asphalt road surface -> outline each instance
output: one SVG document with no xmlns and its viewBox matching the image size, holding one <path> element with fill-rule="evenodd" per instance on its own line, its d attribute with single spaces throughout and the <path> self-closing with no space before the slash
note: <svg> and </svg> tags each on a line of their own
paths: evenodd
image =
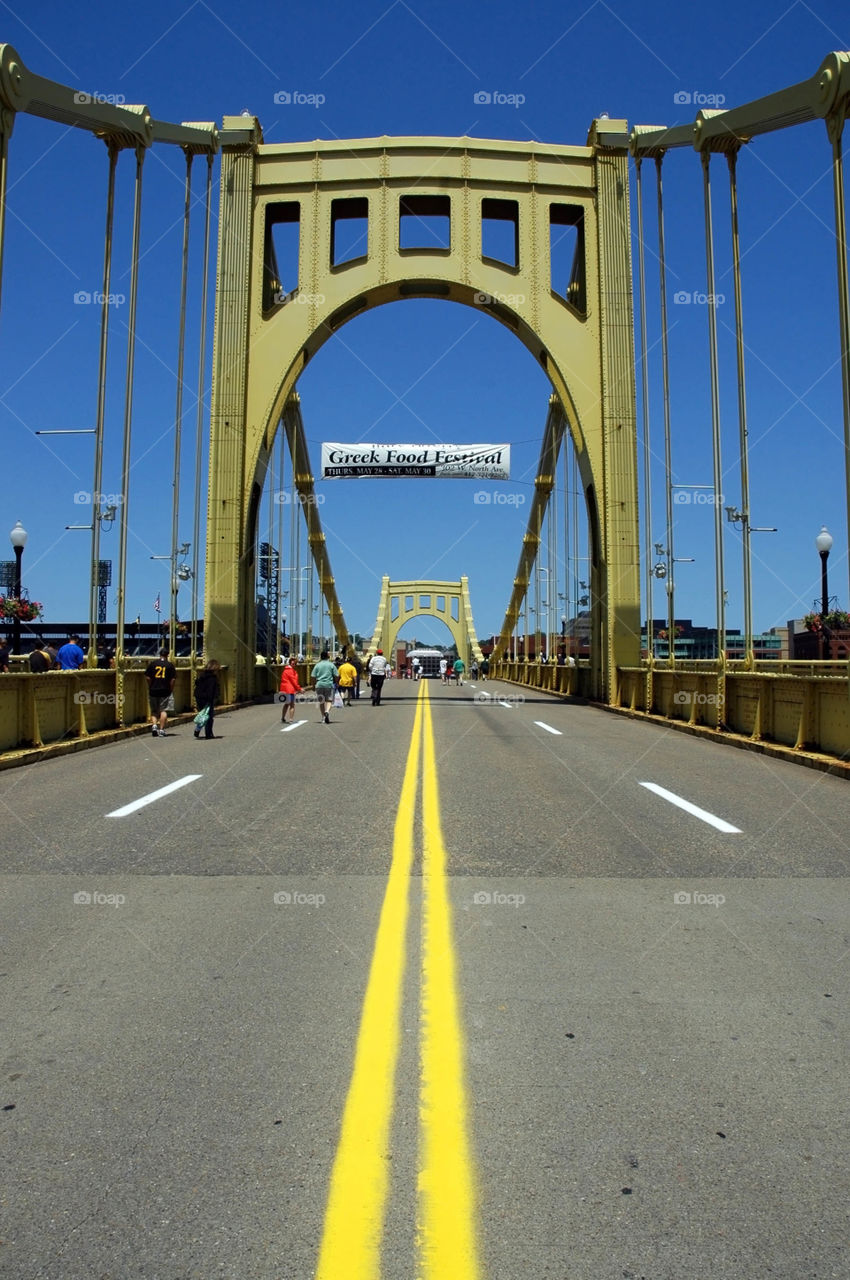
<svg viewBox="0 0 850 1280">
<path fill-rule="evenodd" d="M 817 1280 L 849 1276 L 847 1131 L 850 787 L 823 774 L 497 683 L 463 686 L 389 681 L 380 708 L 363 698 L 324 725 L 308 702 L 285 733 L 275 704 L 218 716 L 219 741 L 194 741 L 191 725 L 0 774 L 2 933 L 0 1275 L 18 1280 L 681 1280 Z"/>
</svg>

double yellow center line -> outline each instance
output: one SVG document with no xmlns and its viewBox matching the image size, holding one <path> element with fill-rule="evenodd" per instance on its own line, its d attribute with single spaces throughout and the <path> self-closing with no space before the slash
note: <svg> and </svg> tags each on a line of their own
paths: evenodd
<svg viewBox="0 0 850 1280">
<path fill-rule="evenodd" d="M 454 945 L 446 871 L 447 856 L 441 830 L 433 728 L 426 682 L 421 683 L 394 831 L 393 853 L 363 1006 L 354 1064 L 330 1186 L 316 1280 L 380 1280 L 382 1239 L 389 1191 L 390 1139 L 406 958 L 410 884 L 415 846 L 415 814 L 421 760 L 423 856 L 423 917 L 420 994 L 419 1185 L 416 1238 L 419 1280 L 479 1280 L 479 1268 L 475 1221 L 475 1198 Z"/>
</svg>

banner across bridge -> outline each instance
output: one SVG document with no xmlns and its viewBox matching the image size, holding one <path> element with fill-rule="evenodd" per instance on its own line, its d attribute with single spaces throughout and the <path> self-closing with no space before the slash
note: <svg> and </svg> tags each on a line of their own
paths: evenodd
<svg viewBox="0 0 850 1280">
<path fill-rule="evenodd" d="M 324 442 L 322 446 L 321 475 L 322 479 L 370 477 L 418 477 L 496 479 L 510 479 L 510 444 L 483 444 L 467 445 L 439 444 L 345 444 Z"/>
</svg>

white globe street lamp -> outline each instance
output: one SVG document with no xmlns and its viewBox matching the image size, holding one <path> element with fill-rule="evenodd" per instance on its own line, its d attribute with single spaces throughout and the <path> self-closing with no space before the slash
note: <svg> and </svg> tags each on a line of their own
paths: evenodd
<svg viewBox="0 0 850 1280">
<path fill-rule="evenodd" d="M 822 602 L 821 613 L 823 618 L 828 611 L 828 597 L 827 564 L 828 556 L 833 544 L 833 539 L 824 524 L 815 540 L 816 547 L 821 557 L 821 567 Z"/>
</svg>

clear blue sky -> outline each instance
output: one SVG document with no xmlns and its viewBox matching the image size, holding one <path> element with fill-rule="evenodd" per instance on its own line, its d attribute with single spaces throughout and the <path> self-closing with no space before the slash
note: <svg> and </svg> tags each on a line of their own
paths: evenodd
<svg viewBox="0 0 850 1280">
<path fill-rule="evenodd" d="M 267 142 L 381 135 L 461 135 L 583 144 L 592 118 L 603 112 L 637 123 L 674 124 L 692 120 L 694 109 L 675 100 L 681 93 L 722 94 L 728 107 L 812 76 L 828 51 L 850 47 L 850 14 L 845 3 L 717 4 L 704 12 L 669 3 L 427 3 L 251 5 L 152 0 L 140 11 L 98 2 L 76 7 L 50 0 L 18 15 L 3 5 L 0 38 L 13 44 L 31 70 L 88 92 L 120 95 L 165 120 L 213 120 L 247 109 L 259 116 Z M 829 589 L 848 607 L 843 428 L 841 419 L 830 152 L 822 122 L 756 141 L 740 157 L 740 178 L 753 524 L 779 526 L 778 534 L 754 534 L 754 623 L 759 631 L 806 612 L 819 591 L 819 562 L 812 540 L 825 522 L 835 537 Z M 75 303 L 75 294 L 100 288 L 106 176 L 105 148 L 86 134 L 21 116 L 12 137 L 0 338 L 0 413 L 6 458 L 3 535 L 20 518 L 31 535 L 24 559 L 25 584 L 53 619 L 86 617 L 89 536 L 64 530 L 87 517 L 73 495 L 91 489 L 91 437 L 35 438 L 37 428 L 92 426 L 96 401 L 98 308 Z M 316 467 L 321 439 L 509 441 L 514 445 L 513 478 L 500 488 L 529 498 L 550 387 L 529 353 L 497 322 L 451 303 L 408 301 L 358 317 L 323 347 L 298 385 Z M 382 573 L 400 578 L 469 576 L 476 624 L 482 636 L 500 628 L 529 506 L 475 504 L 476 481 L 359 481 L 325 483 L 322 514 L 339 592 L 350 628 L 371 633 Z M 151 618 L 158 590 L 167 612 L 169 568 L 148 557 L 169 552 L 183 157 L 160 146 L 146 165 L 127 615 Z M 671 302 L 673 460 L 677 483 L 709 485 L 712 479 L 706 307 Z M 701 172 L 695 153 L 682 151 L 664 161 L 670 291 L 705 291 Z M 725 500 L 740 502 L 726 176 L 717 163 L 715 217 L 721 342 Z M 713 528 L 710 508 L 692 503 L 676 507 L 676 555 L 695 557 L 677 572 L 677 615 L 714 622 Z M 110 360 L 104 493 L 119 488 L 126 308 L 115 312 Z M 127 293 L 133 161 L 121 160 L 113 290 Z M 661 413 L 657 346 L 651 362 L 654 538 L 664 539 Z M 181 537 L 190 540 L 195 396 L 185 395 Z M 727 525 L 728 626 L 742 624 L 739 540 Z M 525 96 L 521 105 L 477 105 L 480 90 Z M 320 106 L 275 103 L 281 90 L 325 96 Z M 190 325 L 186 381 L 196 387 L 197 319 Z M 200 218 L 192 253 L 192 286 L 200 282 Z M 103 536 L 102 555 L 118 562 L 115 530 Z M 180 588 L 180 616 L 189 616 L 189 588 Z M 658 587 L 653 612 L 661 617 L 666 605 Z M 420 637 L 447 638 L 422 625 Z"/>
</svg>

